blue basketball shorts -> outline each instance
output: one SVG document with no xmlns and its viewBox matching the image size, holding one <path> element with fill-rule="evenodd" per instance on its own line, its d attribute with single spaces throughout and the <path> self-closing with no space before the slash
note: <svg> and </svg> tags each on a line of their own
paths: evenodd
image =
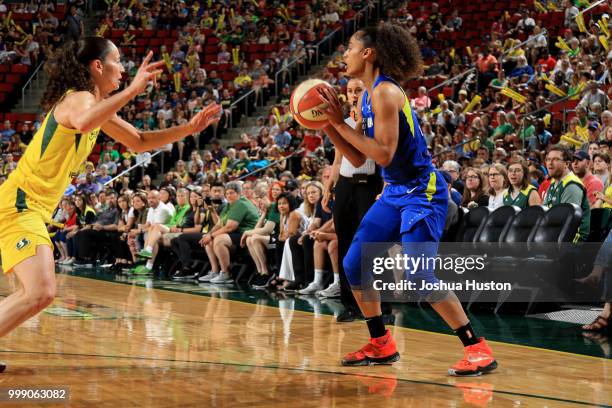
<svg viewBox="0 0 612 408">
<path fill-rule="evenodd" d="M 360 289 L 373 281 L 374 276 L 371 270 L 362 270 L 362 245 L 369 243 L 386 243 L 390 245 L 401 242 L 403 255 L 414 256 L 435 257 L 440 239 L 444 229 L 448 204 L 448 193 L 447 184 L 440 174 L 434 170 L 431 174 L 427 183 L 421 183 L 417 186 L 390 184 L 386 185 L 380 199 L 376 201 L 363 218 L 354 237 L 343 263 L 347 279 L 353 289 Z M 422 280 L 432 283 L 438 282 L 433 269 L 427 267 L 405 274 L 405 279 L 415 282 L 419 288 Z"/>
</svg>

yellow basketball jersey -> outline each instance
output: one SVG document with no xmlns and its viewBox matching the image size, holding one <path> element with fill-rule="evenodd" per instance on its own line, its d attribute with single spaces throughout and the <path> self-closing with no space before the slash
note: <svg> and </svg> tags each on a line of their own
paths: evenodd
<svg viewBox="0 0 612 408">
<path fill-rule="evenodd" d="M 14 206 L 18 212 L 28 209 L 40 212 L 44 219 L 48 221 L 62 196 L 72 179 L 78 175 L 79 168 L 93 150 L 100 128 L 95 129 L 88 133 L 82 134 L 77 130 L 64 127 L 54 119 L 54 107 L 48 114 L 25 151 L 16 168 L 9 176 L 7 180 L 0 188 L 0 197 L 15 197 L 13 202 L 9 203 L 2 199 L 1 207 Z"/>
</svg>

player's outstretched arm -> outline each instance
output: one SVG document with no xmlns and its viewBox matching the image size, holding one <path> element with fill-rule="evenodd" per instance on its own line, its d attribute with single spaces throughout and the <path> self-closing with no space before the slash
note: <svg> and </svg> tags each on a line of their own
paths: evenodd
<svg viewBox="0 0 612 408">
<path fill-rule="evenodd" d="M 379 164 L 384 167 L 391 163 L 396 149 L 399 136 L 399 99 L 404 97 L 397 87 L 382 84 L 374 90 L 372 97 L 373 102 L 372 106 L 375 117 L 375 137 L 371 138 L 352 128 L 343 121 L 341 106 L 336 94 L 328 90 L 321 90 L 321 96 L 329 106 L 325 112 L 332 126 L 343 139 L 352 147 L 366 157 L 370 157 Z M 353 164 L 351 157 L 341 150 Z"/>
<path fill-rule="evenodd" d="M 98 101 L 92 93 L 87 91 L 76 92 L 67 96 L 56 108 L 55 113 L 55 117 L 62 125 L 79 130 L 82 133 L 86 133 L 96 128 L 100 127 L 113 117 L 117 112 L 131 100 L 143 91 L 150 80 L 155 80 L 156 76 L 163 72 L 159 68 L 164 64 L 164 60 L 153 63 L 149 63 L 154 53 L 149 52 L 142 63 L 130 85 L 122 91 L 102 100 Z"/>
<path fill-rule="evenodd" d="M 201 111 L 196 114 L 188 123 L 162 130 L 146 131 L 141 131 L 137 129 L 132 125 L 120 118 L 115 114 L 107 123 L 102 126 L 102 130 L 112 138 L 136 152 L 142 152 L 154 149 L 180 140 L 189 135 L 200 132 L 209 126 L 216 123 L 220 120 L 221 106 L 216 104 L 210 104 Z"/>
</svg>

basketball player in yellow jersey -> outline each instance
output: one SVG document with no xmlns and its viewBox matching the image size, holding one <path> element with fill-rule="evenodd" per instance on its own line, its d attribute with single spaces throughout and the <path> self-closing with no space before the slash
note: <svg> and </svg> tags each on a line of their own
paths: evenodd
<svg viewBox="0 0 612 408">
<path fill-rule="evenodd" d="M 57 51 L 46 63 L 49 80 L 43 102 L 49 113 L 32 140 L 14 172 L 0 188 L 0 249 L 3 273 L 14 273 L 22 285 L 20 289 L 0 302 L 0 337 L 4 336 L 23 322 L 38 313 L 52 302 L 56 294 L 55 269 L 51 242 L 45 226 L 71 180 L 93 149 L 100 129 L 114 139 L 136 152 L 147 151 L 179 140 L 191 134 L 199 132 L 219 120 L 221 109 L 217 104 L 211 104 L 198 113 L 187 124 L 157 131 L 140 131 L 117 116 L 117 112 L 132 99 L 143 92 L 148 83 L 161 73 L 162 61 L 151 63 L 152 51 L 144 59 L 131 84 L 120 92 L 111 94 L 119 89 L 123 71 L 118 48 L 111 41 L 98 37 L 86 37 L 76 42 L 69 42 Z M 0 363 L 0 372 L 4 371 L 5 365 Z"/>
</svg>

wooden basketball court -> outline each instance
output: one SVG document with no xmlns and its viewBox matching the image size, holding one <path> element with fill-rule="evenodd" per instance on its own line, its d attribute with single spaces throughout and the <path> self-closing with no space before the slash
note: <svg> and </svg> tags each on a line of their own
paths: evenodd
<svg viewBox="0 0 612 408">
<path fill-rule="evenodd" d="M 58 404 L 28 402 L 21 404 L 0 403 L 12 406 L 129 407 L 254 407 L 277 406 L 306 407 L 538 407 L 605 406 L 612 403 L 612 360 L 493 342 L 494 351 L 501 366 L 494 374 L 473 378 L 453 378 L 446 375 L 447 368 L 461 356 L 462 348 L 454 336 L 395 327 L 393 331 L 403 359 L 392 366 L 345 368 L 338 365 L 341 355 L 362 345 L 368 332 L 363 322 L 339 324 L 330 316 L 228 300 L 218 296 L 206 297 L 59 274 L 59 295 L 53 305 L 0 341 L 0 358 L 8 363 L 7 371 L 0 375 L 0 389 L 69 387 L 70 402 Z M 15 288 L 12 279 L 5 277 L 0 282 L 0 294 L 7 295 Z"/>
</svg>

